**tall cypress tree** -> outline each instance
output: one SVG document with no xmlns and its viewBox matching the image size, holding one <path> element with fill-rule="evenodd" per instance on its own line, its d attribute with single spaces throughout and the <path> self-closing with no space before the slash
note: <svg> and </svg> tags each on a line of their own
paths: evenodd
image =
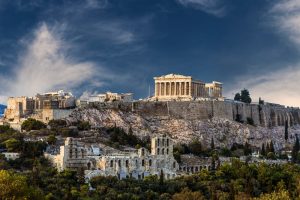
<svg viewBox="0 0 300 200">
<path fill-rule="evenodd" d="M 285 123 L 285 139 L 287 142 L 288 138 L 288 120 L 286 120 Z"/>
<path fill-rule="evenodd" d="M 211 141 L 211 150 L 214 150 L 215 149 L 214 140 L 212 136 Z"/>
<path fill-rule="evenodd" d="M 274 153 L 275 151 L 274 146 L 272 141 L 271 139 L 270 146 L 270 152 Z"/>
<path fill-rule="evenodd" d="M 261 155 L 266 156 L 266 152 L 265 145 L 264 143 L 262 144 Z"/>
<path fill-rule="evenodd" d="M 161 186 L 162 185 L 164 184 L 164 174 L 162 168 L 161 170 L 159 182 Z"/>
<path fill-rule="evenodd" d="M 299 140 L 297 136 L 296 139 L 295 143 L 293 147 L 292 154 L 292 161 L 293 163 L 297 163 L 298 161 L 297 156 L 298 158 L 298 154 L 300 147 Z"/>
<path fill-rule="evenodd" d="M 267 141 L 266 150 L 266 156 L 270 151 L 270 147 L 268 142 Z"/>
</svg>

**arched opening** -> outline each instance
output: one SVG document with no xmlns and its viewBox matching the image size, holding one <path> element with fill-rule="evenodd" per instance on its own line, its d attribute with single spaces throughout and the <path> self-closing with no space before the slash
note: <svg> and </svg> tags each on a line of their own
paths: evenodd
<svg viewBox="0 0 300 200">
<path fill-rule="evenodd" d="M 149 162 L 149 166 L 152 166 L 152 160 L 150 158 Z"/>
<path fill-rule="evenodd" d="M 78 158 L 78 151 L 76 147 L 75 152 L 75 158 Z"/>
<path fill-rule="evenodd" d="M 160 153 L 160 149 L 158 147 L 157 149 L 157 155 L 161 154 Z"/>
<path fill-rule="evenodd" d="M 142 148 L 142 156 L 144 156 L 145 152 L 144 148 Z"/>
<path fill-rule="evenodd" d="M 129 167 L 129 161 L 127 159 L 125 163 L 127 168 Z"/>
<path fill-rule="evenodd" d="M 162 150 L 162 155 L 164 155 L 164 147 Z"/>
<path fill-rule="evenodd" d="M 169 146 L 169 139 L 167 139 L 167 146 Z"/>
<path fill-rule="evenodd" d="M 91 163 L 89 163 L 91 162 L 87 163 L 87 169 L 90 170 L 91 168 Z"/>
<path fill-rule="evenodd" d="M 121 167 L 121 160 L 118 160 L 118 166 Z"/>
<path fill-rule="evenodd" d="M 160 139 L 158 137 L 157 142 L 157 146 L 160 146 Z"/>
<path fill-rule="evenodd" d="M 110 167 L 113 167 L 113 160 L 111 160 L 110 163 Z"/>
<path fill-rule="evenodd" d="M 143 158 L 142 162 L 142 166 L 144 166 L 145 162 Z"/>
<path fill-rule="evenodd" d="M 169 149 L 165 150 L 167 151 L 167 156 L 169 153 Z"/>
</svg>

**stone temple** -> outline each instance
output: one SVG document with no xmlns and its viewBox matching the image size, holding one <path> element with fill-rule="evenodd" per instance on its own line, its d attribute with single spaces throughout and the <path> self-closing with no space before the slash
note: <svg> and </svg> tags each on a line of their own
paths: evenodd
<svg viewBox="0 0 300 200">
<path fill-rule="evenodd" d="M 155 94 L 154 99 L 159 100 L 187 100 L 198 99 L 202 98 L 216 99 L 222 98 L 222 83 L 214 81 L 211 83 L 205 83 L 202 81 L 194 79 L 192 76 L 187 76 L 175 74 L 169 74 L 162 76 L 158 77 L 154 77 L 155 83 Z"/>
</svg>

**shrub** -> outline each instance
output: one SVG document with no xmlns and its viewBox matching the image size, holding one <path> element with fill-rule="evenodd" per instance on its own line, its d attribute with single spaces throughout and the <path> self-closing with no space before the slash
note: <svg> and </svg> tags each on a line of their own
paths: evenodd
<svg viewBox="0 0 300 200">
<path fill-rule="evenodd" d="M 78 131 L 75 129 L 66 128 L 62 128 L 61 130 L 60 128 L 61 134 L 61 136 L 64 137 L 74 137 L 78 136 Z"/>
<path fill-rule="evenodd" d="M 247 118 L 247 124 L 252 125 L 254 125 L 254 120 L 252 118 L 248 117 Z"/>
<path fill-rule="evenodd" d="M 89 130 L 91 128 L 91 124 L 90 126 L 89 122 L 85 121 L 83 121 L 79 122 L 79 124 L 77 126 L 78 130 L 82 131 L 85 130 Z"/>
<path fill-rule="evenodd" d="M 46 126 L 43 122 L 42 122 L 38 120 L 30 118 L 26 120 L 22 123 L 21 128 L 23 130 L 28 131 L 35 130 L 39 130 L 47 127 Z"/>
<path fill-rule="evenodd" d="M 50 120 L 48 124 L 51 128 L 52 129 L 56 129 L 66 127 L 67 124 L 65 120 L 59 119 L 57 120 Z"/>
</svg>

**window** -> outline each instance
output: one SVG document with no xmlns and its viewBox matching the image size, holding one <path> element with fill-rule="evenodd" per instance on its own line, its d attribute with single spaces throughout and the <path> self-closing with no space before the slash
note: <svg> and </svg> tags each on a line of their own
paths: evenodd
<svg viewBox="0 0 300 200">
<path fill-rule="evenodd" d="M 158 137 L 157 142 L 157 146 L 160 146 L 160 139 Z"/>
<path fill-rule="evenodd" d="M 121 160 L 118 160 L 118 164 L 120 168 L 121 166 Z"/>
<path fill-rule="evenodd" d="M 149 162 L 149 166 L 152 166 L 152 160 L 150 158 Z"/>
<path fill-rule="evenodd" d="M 167 154 L 169 154 L 169 149 L 167 149 Z"/>
<path fill-rule="evenodd" d="M 158 147 L 157 149 L 157 155 L 161 154 L 160 153 L 160 149 Z"/>
<path fill-rule="evenodd" d="M 129 162 L 130 161 L 126 160 L 126 167 L 129 167 Z"/>
<path fill-rule="evenodd" d="M 142 166 L 144 166 L 144 158 L 142 161 Z"/>
<path fill-rule="evenodd" d="M 110 163 L 110 167 L 113 167 L 113 160 L 111 160 Z"/>
<path fill-rule="evenodd" d="M 173 162 L 173 167 L 175 170 L 176 166 L 176 162 Z"/>
<path fill-rule="evenodd" d="M 162 149 L 162 155 L 164 155 L 164 149 Z"/>
</svg>

